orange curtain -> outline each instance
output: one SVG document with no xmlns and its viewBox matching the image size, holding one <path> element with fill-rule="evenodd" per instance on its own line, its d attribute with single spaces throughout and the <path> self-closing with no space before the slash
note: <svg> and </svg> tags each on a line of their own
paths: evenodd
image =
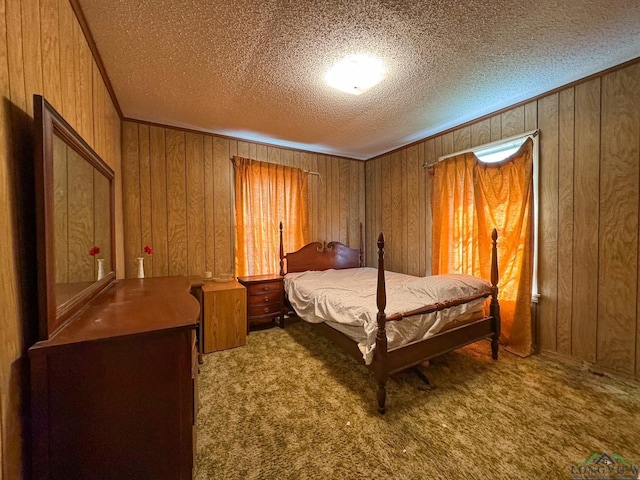
<svg viewBox="0 0 640 480">
<path fill-rule="evenodd" d="M 235 173 L 235 214 L 236 220 L 235 249 L 235 272 L 237 276 L 279 273 L 279 221 L 284 224 L 283 239 L 285 251 L 295 251 L 307 243 L 309 235 L 308 218 L 308 174 L 299 169 L 235 156 L 233 162 Z"/>
<path fill-rule="evenodd" d="M 480 162 L 472 152 L 447 159 L 435 165 L 432 172 L 431 196 L 433 223 L 433 274 L 444 273 L 465 273 L 486 279 L 490 278 L 491 230 L 495 227 L 498 231 L 499 297 L 501 309 L 502 331 L 501 340 L 512 352 L 525 356 L 532 353 L 531 312 L 530 308 L 532 281 L 532 210 L 533 142 L 529 138 L 515 154 L 500 163 L 490 164 Z"/>
</svg>

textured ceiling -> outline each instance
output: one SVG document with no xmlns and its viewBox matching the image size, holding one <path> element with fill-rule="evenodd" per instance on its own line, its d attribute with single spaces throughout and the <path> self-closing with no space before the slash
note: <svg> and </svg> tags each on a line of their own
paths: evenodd
<svg viewBox="0 0 640 480">
<path fill-rule="evenodd" d="M 125 117 L 227 135 L 250 140 L 361 159 L 366 159 L 640 56 L 640 0 L 535 0 L 530 3 L 510 0 L 436 0 L 428 1 L 376 0 L 260 0 L 78 0 L 80 4 Z M 324 73 L 340 58 L 352 53 L 376 54 L 386 64 L 387 76 L 381 83 L 357 97 L 329 88 L 323 81 Z"/>
</svg>

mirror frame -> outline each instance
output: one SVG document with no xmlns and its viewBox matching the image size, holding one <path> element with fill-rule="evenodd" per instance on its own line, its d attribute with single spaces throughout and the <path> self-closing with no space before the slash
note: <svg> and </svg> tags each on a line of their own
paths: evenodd
<svg viewBox="0 0 640 480">
<path fill-rule="evenodd" d="M 35 146 L 35 174 L 38 272 L 39 340 L 47 340 L 80 310 L 115 282 L 115 173 L 50 104 L 40 95 L 34 95 Z M 56 305 L 56 279 L 54 197 L 53 138 L 54 134 L 108 179 L 109 183 L 110 251 L 110 259 L 111 271 L 107 273 L 103 279 L 96 281 L 61 305 Z"/>
</svg>

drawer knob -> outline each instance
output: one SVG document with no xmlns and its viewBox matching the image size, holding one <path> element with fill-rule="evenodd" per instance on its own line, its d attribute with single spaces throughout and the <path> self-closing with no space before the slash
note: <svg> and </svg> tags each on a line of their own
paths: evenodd
<svg viewBox="0 0 640 480">
<path fill-rule="evenodd" d="M 264 299 L 265 302 L 269 302 L 269 300 L 270 300 L 268 296 L 265 296 Z"/>
<path fill-rule="evenodd" d="M 264 310 L 265 313 L 269 313 L 269 307 L 265 307 Z"/>
<path fill-rule="evenodd" d="M 268 291 L 269 290 L 269 286 L 268 285 L 264 285 L 263 288 L 264 291 Z"/>
</svg>

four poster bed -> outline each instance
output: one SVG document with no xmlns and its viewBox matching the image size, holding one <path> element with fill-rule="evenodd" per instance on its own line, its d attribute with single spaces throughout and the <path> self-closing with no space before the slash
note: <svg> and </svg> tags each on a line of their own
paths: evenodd
<svg viewBox="0 0 640 480">
<path fill-rule="evenodd" d="M 384 271 L 384 237 L 381 232 L 378 238 L 378 270 L 364 267 L 363 256 L 362 225 L 360 228 L 360 249 L 352 249 L 339 242 L 322 243 L 312 242 L 295 252 L 284 254 L 282 239 L 282 223 L 280 223 L 280 275 L 284 276 L 286 303 L 299 317 L 315 326 L 327 337 L 357 359 L 363 360 L 376 377 L 378 412 L 385 413 L 386 385 L 388 375 L 417 365 L 422 362 L 485 338 L 491 338 L 492 358 L 497 360 L 500 329 L 500 310 L 498 300 L 497 231 L 492 231 L 491 283 L 465 275 L 440 275 L 428 277 L 416 277 Z M 490 295 L 489 315 L 485 316 L 483 309 Z"/>
</svg>

